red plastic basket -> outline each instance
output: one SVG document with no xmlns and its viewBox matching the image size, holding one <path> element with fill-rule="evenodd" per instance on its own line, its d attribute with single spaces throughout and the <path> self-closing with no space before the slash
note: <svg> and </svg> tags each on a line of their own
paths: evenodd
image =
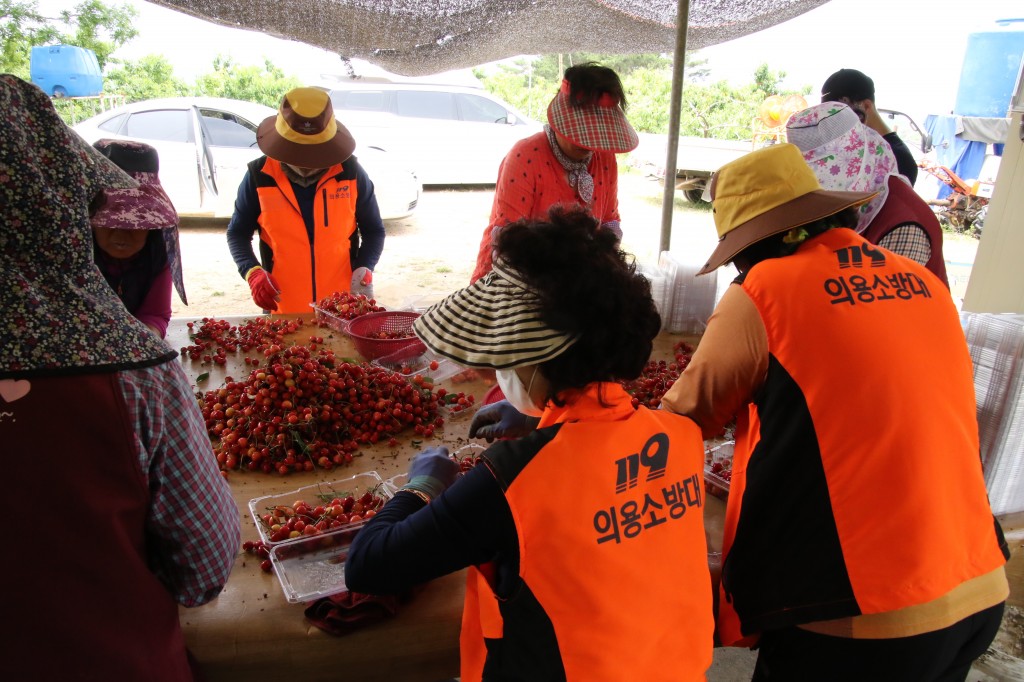
<svg viewBox="0 0 1024 682">
<path fill-rule="evenodd" d="M 408 351 L 411 358 L 426 351 L 425 344 L 412 333 L 412 325 L 415 319 L 420 316 L 420 312 L 408 311 L 386 311 L 384 312 L 368 313 L 354 318 L 348 322 L 348 334 L 352 339 L 356 349 L 366 359 L 371 360 L 393 355 L 398 359 L 403 351 Z M 408 337 L 393 339 L 374 338 L 372 335 L 379 332 L 409 334 Z"/>
<path fill-rule="evenodd" d="M 483 403 L 484 405 L 488 405 L 506 399 L 501 389 L 498 385 L 494 385 L 489 389 L 484 398 Z"/>
</svg>

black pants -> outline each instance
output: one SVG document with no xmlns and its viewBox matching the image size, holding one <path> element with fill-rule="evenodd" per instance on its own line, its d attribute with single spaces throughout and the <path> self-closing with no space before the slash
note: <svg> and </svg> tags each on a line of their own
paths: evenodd
<svg viewBox="0 0 1024 682">
<path fill-rule="evenodd" d="M 974 661 L 988 649 L 1000 627 L 1004 607 L 1002 603 L 972 615 L 945 629 L 909 637 L 890 639 L 855 639 L 822 635 L 794 627 L 762 634 L 758 648 L 759 652 L 752 682 L 964 682 Z"/>
</svg>

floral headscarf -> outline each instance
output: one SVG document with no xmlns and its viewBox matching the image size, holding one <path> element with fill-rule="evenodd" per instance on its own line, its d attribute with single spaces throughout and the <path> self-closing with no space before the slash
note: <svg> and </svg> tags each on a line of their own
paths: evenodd
<svg viewBox="0 0 1024 682">
<path fill-rule="evenodd" d="M 187 305 L 181 262 L 178 226 L 179 218 L 171 200 L 164 190 L 159 180 L 159 159 L 155 148 L 142 142 L 109 139 L 103 138 L 92 145 L 139 183 L 137 188 L 120 189 L 112 188 L 104 189 L 91 219 L 92 226 L 116 229 L 160 230 L 174 286 L 180 299 Z"/>
<path fill-rule="evenodd" d="M 885 139 L 875 131 L 861 123 L 857 114 L 845 104 L 837 102 L 826 102 L 800 111 L 792 115 L 787 124 L 787 140 L 800 149 L 805 160 L 815 172 L 823 189 L 849 191 L 878 192 L 877 196 L 859 207 L 857 232 L 863 232 L 882 208 L 887 197 L 889 176 L 898 174 L 896 159 Z"/>
<path fill-rule="evenodd" d="M 6 73 L 0 76 L 0 311 L 0 379 L 148 366 L 171 360 L 177 354 L 130 315 L 94 264 L 88 206 L 95 194 L 105 187 L 135 188 L 138 184 L 69 129 L 58 116 L 49 98 L 38 87 Z"/>
</svg>

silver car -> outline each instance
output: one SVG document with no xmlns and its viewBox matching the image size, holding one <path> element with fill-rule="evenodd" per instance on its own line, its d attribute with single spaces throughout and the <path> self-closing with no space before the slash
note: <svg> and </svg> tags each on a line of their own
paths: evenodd
<svg viewBox="0 0 1024 682">
<path fill-rule="evenodd" d="M 181 216 L 226 217 L 231 215 L 238 188 L 249 162 L 262 154 L 256 143 L 256 130 L 261 121 L 277 113 L 274 109 L 260 104 L 233 99 L 202 97 L 182 97 L 141 101 L 108 110 L 73 126 L 88 143 L 104 138 L 144 141 L 157 149 L 160 162 L 160 181 Z M 417 205 L 422 186 L 415 174 L 403 166 L 390 154 L 376 147 L 359 145 L 355 155 L 373 182 L 382 220 L 392 220 L 410 216 Z"/>
<path fill-rule="evenodd" d="M 424 185 L 495 184 L 500 163 L 516 142 L 543 129 L 541 124 L 522 115 L 505 102 L 480 88 L 407 82 L 338 82 L 330 92 L 336 115 L 358 140 L 377 145 L 400 158 L 415 171 Z"/>
</svg>

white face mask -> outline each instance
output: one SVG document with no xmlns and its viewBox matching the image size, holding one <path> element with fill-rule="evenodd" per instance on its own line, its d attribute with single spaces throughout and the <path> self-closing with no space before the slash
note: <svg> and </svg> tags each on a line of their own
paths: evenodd
<svg viewBox="0 0 1024 682">
<path fill-rule="evenodd" d="M 543 406 L 538 406 L 529 393 L 540 365 L 535 365 L 530 381 L 529 386 L 525 386 L 517 373 L 514 369 L 496 370 L 496 377 L 498 385 L 505 397 L 513 407 L 522 413 L 531 416 L 540 417 L 543 413 Z"/>
</svg>

